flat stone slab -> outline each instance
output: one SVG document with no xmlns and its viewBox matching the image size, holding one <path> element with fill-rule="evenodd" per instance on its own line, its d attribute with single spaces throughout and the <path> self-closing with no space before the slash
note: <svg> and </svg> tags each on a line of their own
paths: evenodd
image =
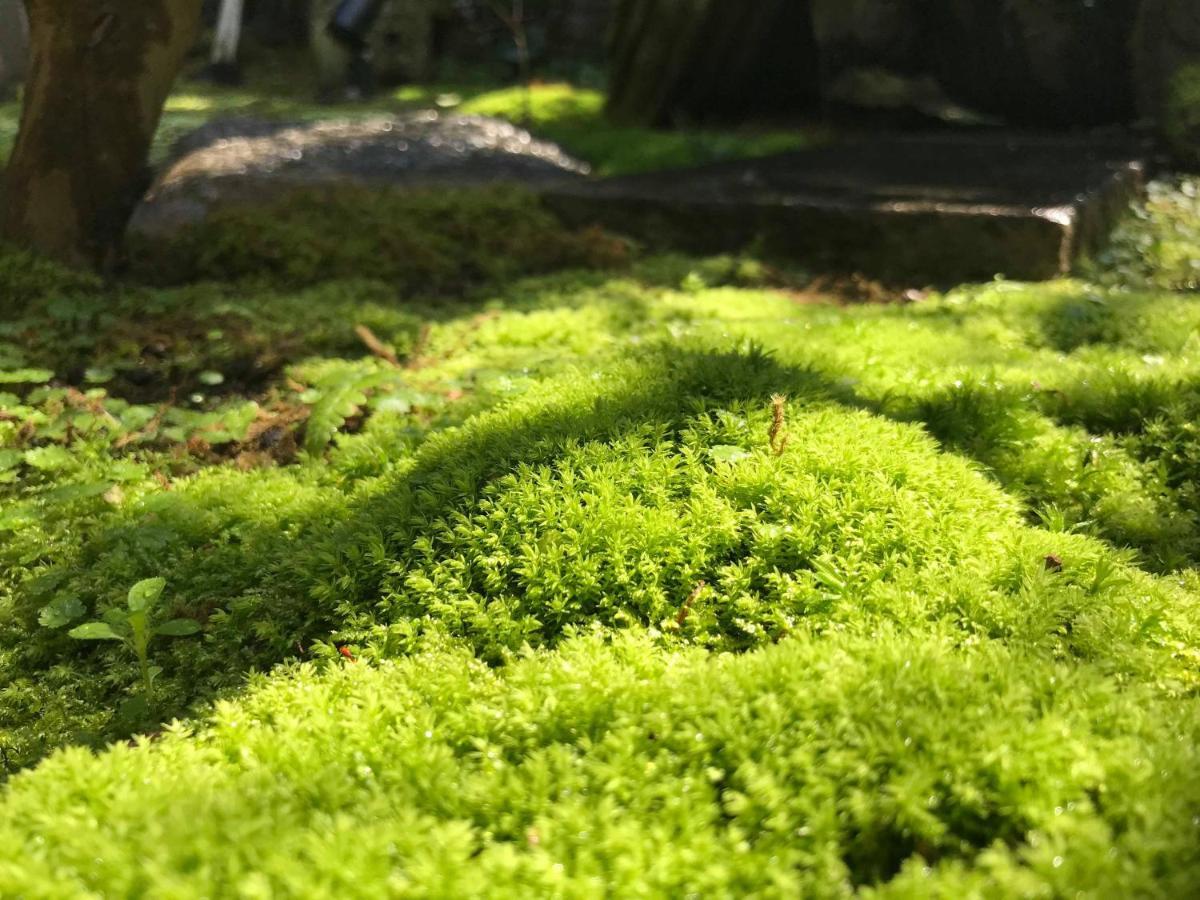
<svg viewBox="0 0 1200 900">
<path fill-rule="evenodd" d="M 703 252 L 732 252 L 750 245 L 812 267 L 936 284 L 985 279 L 998 275 L 1035 281 L 1068 273 L 1080 256 L 1103 245 L 1116 221 L 1144 186 L 1143 148 L 1131 141 L 988 134 L 967 135 L 873 136 L 805 151 L 673 171 L 551 186 L 544 194 L 551 205 L 573 224 L 598 224 L 660 246 Z"/>
<path fill-rule="evenodd" d="M 216 119 L 180 139 L 133 219 L 133 228 L 144 233 L 160 233 L 204 218 L 213 208 L 227 202 L 265 202 L 285 191 L 343 181 L 410 186 L 518 183 L 540 188 L 584 178 L 588 165 L 567 155 L 558 145 L 534 138 L 528 131 L 499 119 L 425 111 L 401 116 L 379 115 L 362 118 L 283 122 L 241 117 Z"/>
</svg>

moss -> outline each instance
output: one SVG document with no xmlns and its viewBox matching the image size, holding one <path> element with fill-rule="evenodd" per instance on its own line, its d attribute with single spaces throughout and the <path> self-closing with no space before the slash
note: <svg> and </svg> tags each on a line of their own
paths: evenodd
<svg viewBox="0 0 1200 900">
<path fill-rule="evenodd" d="M 1081 286 L 987 288 L 914 309 L 798 307 L 784 294 L 696 286 L 694 272 L 726 271 L 727 262 L 679 266 L 654 260 L 646 274 L 684 273 L 678 292 L 638 281 L 567 274 L 519 283 L 487 307 L 461 309 L 423 328 L 390 307 L 386 286 L 352 282 L 294 295 L 258 294 L 241 315 L 244 329 L 292 335 L 294 359 L 255 400 L 221 395 L 157 410 L 93 392 L 85 404 L 60 388 L 31 391 L 13 409 L 19 420 L 40 422 L 31 441 L 15 426 L 3 433 L 13 455 L 3 563 L 11 578 L 6 667 L 12 689 L 3 716 L 12 761 L 27 761 L 79 730 L 101 739 L 130 727 L 113 714 L 126 683 L 119 654 L 70 654 L 60 637 L 35 625 L 42 609 L 75 597 L 94 598 L 100 609 L 138 577 L 169 570 L 180 611 L 211 618 L 207 642 L 166 649 L 162 714 L 235 686 L 246 667 L 271 665 L 332 634 L 390 657 L 428 628 L 448 629 L 495 662 L 524 647 L 551 646 L 587 622 L 655 627 L 673 639 L 728 650 L 758 646 L 801 627 L 866 628 L 875 622 L 960 622 L 969 634 L 996 636 L 1165 681 L 1186 677 L 1154 641 L 1186 641 L 1191 626 L 1168 582 L 1145 581 L 1124 554 L 1067 534 L 1078 528 L 1142 550 L 1144 563 L 1170 570 L 1197 556 L 1195 457 L 1185 424 L 1197 405 L 1180 316 L 1190 309 L 1169 296 L 1152 296 L 1109 310 L 1091 342 L 1064 361 L 1058 334 L 1040 324 L 1087 300 Z M 330 459 L 261 472 L 277 459 L 259 440 L 268 431 L 306 445 L 305 424 L 327 393 L 347 389 L 356 397 L 338 415 Z M 366 320 L 411 361 L 402 372 L 376 360 L 301 359 L 306 351 L 365 355 L 351 328 Z M 769 444 L 773 393 L 790 394 L 786 452 L 776 458 Z M 1038 581 L 1047 553 L 1071 557 L 1064 582 Z M 635 342 L 684 342 L 619 366 Z M 83 706 L 32 722 L 52 694 Z M 204 298 L 195 289 L 163 296 L 163 311 Z M 776 351 L 729 351 L 730 331 Z M 962 464 L 963 457 L 984 465 L 1009 496 Z M 71 435 L 74 452 L 61 460 L 43 452 Z M 708 585 L 679 620 L 685 600 L 702 580 Z M 220 354 L 196 361 L 220 371 Z"/>
<path fill-rule="evenodd" d="M 100 280 L 93 275 L 73 269 L 4 243 L 0 243 L 0 317 L 10 318 L 33 303 L 66 297 L 97 293 L 100 288 Z"/>
<path fill-rule="evenodd" d="M 467 113 L 494 116 L 522 124 L 534 132 L 562 144 L 572 154 L 592 164 L 595 174 L 606 176 L 693 166 L 723 160 L 766 155 L 798 149 L 828 140 L 823 130 L 775 130 L 750 128 L 724 131 L 695 129 L 663 130 L 622 126 L 608 122 L 604 111 L 605 97 L 600 92 L 574 88 L 565 84 L 539 84 L 527 89 L 519 87 L 486 92 L 466 99 L 459 109 Z"/>
<path fill-rule="evenodd" d="M 953 896 L 1079 891 L 1176 896 L 1194 884 L 1200 532 L 1200 398 L 1194 297 L 1110 270 L 1110 283 L 983 284 L 903 305 L 852 305 L 750 259 L 636 258 L 602 235 L 562 234 L 524 194 L 290 200 L 288 222 L 242 217 L 164 248 L 173 279 L 230 277 L 167 288 L 132 283 L 98 286 L 21 256 L 0 271 L 28 302 L 0 331 L 0 762 L 13 777 L 0 800 L 0 894 L 397 893 L 651 893 Z M 130 584 L 158 574 L 169 580 L 162 615 L 201 622 L 203 635 L 156 642 L 153 708 L 137 708 L 138 669 L 120 646 L 71 640 L 69 628 L 122 603 Z"/>
<path fill-rule="evenodd" d="M 569 232 L 530 194 L 510 187 L 483 191 L 443 190 L 418 192 L 344 186 L 333 189 L 307 189 L 264 204 L 220 207 L 201 223 L 188 226 L 164 239 L 144 239 L 132 247 L 132 277 L 158 283 L 251 279 L 270 285 L 297 286 L 344 278 L 371 278 L 390 282 L 399 294 L 428 296 L 460 292 L 473 285 L 568 266 L 620 265 L 628 253 L 623 242 L 593 230 Z"/>
<path fill-rule="evenodd" d="M 885 629 L 871 636 L 800 637 L 760 652 L 737 657 L 663 650 L 643 634 L 589 635 L 496 673 L 456 647 L 434 647 L 402 663 L 297 669 L 255 682 L 245 700 L 225 705 L 198 732 L 176 725 L 160 740 L 103 753 L 65 752 L 11 785 L 0 811 L 0 891 L 35 896 L 170 894 L 382 897 L 404 895 L 502 896 L 627 894 L 849 897 L 862 888 L 888 896 L 1064 894 L 1185 895 L 1200 875 L 1194 837 L 1199 722 L 1194 704 L 1167 706 L 1138 690 L 1119 691 L 1093 670 L 1032 658 L 990 642 L 960 649 L 940 634 L 909 638 Z"/>
</svg>

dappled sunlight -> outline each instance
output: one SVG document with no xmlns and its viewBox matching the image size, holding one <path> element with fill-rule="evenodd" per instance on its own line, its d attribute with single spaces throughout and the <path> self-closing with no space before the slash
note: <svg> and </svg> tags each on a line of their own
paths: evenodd
<svg viewBox="0 0 1200 900">
<path fill-rule="evenodd" d="M 1154 167 L 1187 162 L 1194 138 L 1192 36 L 1181 1 L 1065 5 L 1050 17 L 1036 4 L 856 4 L 853 17 L 797 2 L 457 2 L 450 4 L 205 3 L 203 49 L 187 53 L 185 4 L 149 0 L 134 29 L 124 10 L 47 25 L 45 7 L 0 0 L 0 24 L 31 11 L 37 87 L 0 205 L 9 242 L 0 242 L 0 897 L 243 897 L 1187 897 L 1200 876 L 1200 180 Z M 11 154 L 22 109 L 0 101 L 0 161 Z M 162 115 L 103 130 L 151 94 Z M 0 97 L 20 96 L 2 57 Z M 157 44 L 169 30 L 183 75 Z"/>
<path fill-rule="evenodd" d="M 176 93 L 169 97 L 164 108 L 166 113 L 179 112 L 202 112 L 211 110 L 216 107 L 216 101 L 211 97 L 192 94 Z"/>
</svg>

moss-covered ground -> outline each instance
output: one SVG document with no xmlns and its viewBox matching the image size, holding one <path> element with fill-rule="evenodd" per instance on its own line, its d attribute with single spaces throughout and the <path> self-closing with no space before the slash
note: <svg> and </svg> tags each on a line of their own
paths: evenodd
<svg viewBox="0 0 1200 900">
<path fill-rule="evenodd" d="M 649 257 L 615 235 L 567 231 L 521 192 L 300 196 L 138 248 L 127 279 L 107 285 L 9 250 L 0 255 L 0 287 L 13 314 L 0 325 L 0 755 L 9 780 L 0 801 L 0 895 L 33 897 L 600 896 L 1190 897 L 1200 883 L 1200 249 L 1195 184 L 1165 185 L 1080 281 L 965 285 L 941 295 L 820 279 L 747 257 Z M 197 635 L 154 638 L 149 659 L 160 671 L 147 698 L 135 656 L 122 642 L 75 640 L 72 629 L 125 608 L 128 588 L 151 576 L 167 580 L 156 618 L 197 622 Z"/>
</svg>

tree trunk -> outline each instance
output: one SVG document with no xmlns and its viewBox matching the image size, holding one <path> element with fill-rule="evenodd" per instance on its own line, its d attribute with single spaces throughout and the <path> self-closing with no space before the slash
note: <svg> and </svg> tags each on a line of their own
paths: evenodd
<svg viewBox="0 0 1200 900">
<path fill-rule="evenodd" d="M 107 268 L 117 261 L 125 227 L 148 182 L 147 156 L 169 89 L 198 28 L 201 0 L 25 0 L 30 20 L 32 57 L 18 139 L 7 171 L 3 231 L 5 238 L 73 264 Z"/>
<path fill-rule="evenodd" d="M 653 125 L 691 124 L 756 115 L 794 114 L 818 107 L 819 76 L 809 0 L 617 0 L 611 41 L 609 111 L 616 120 Z"/>
</svg>

